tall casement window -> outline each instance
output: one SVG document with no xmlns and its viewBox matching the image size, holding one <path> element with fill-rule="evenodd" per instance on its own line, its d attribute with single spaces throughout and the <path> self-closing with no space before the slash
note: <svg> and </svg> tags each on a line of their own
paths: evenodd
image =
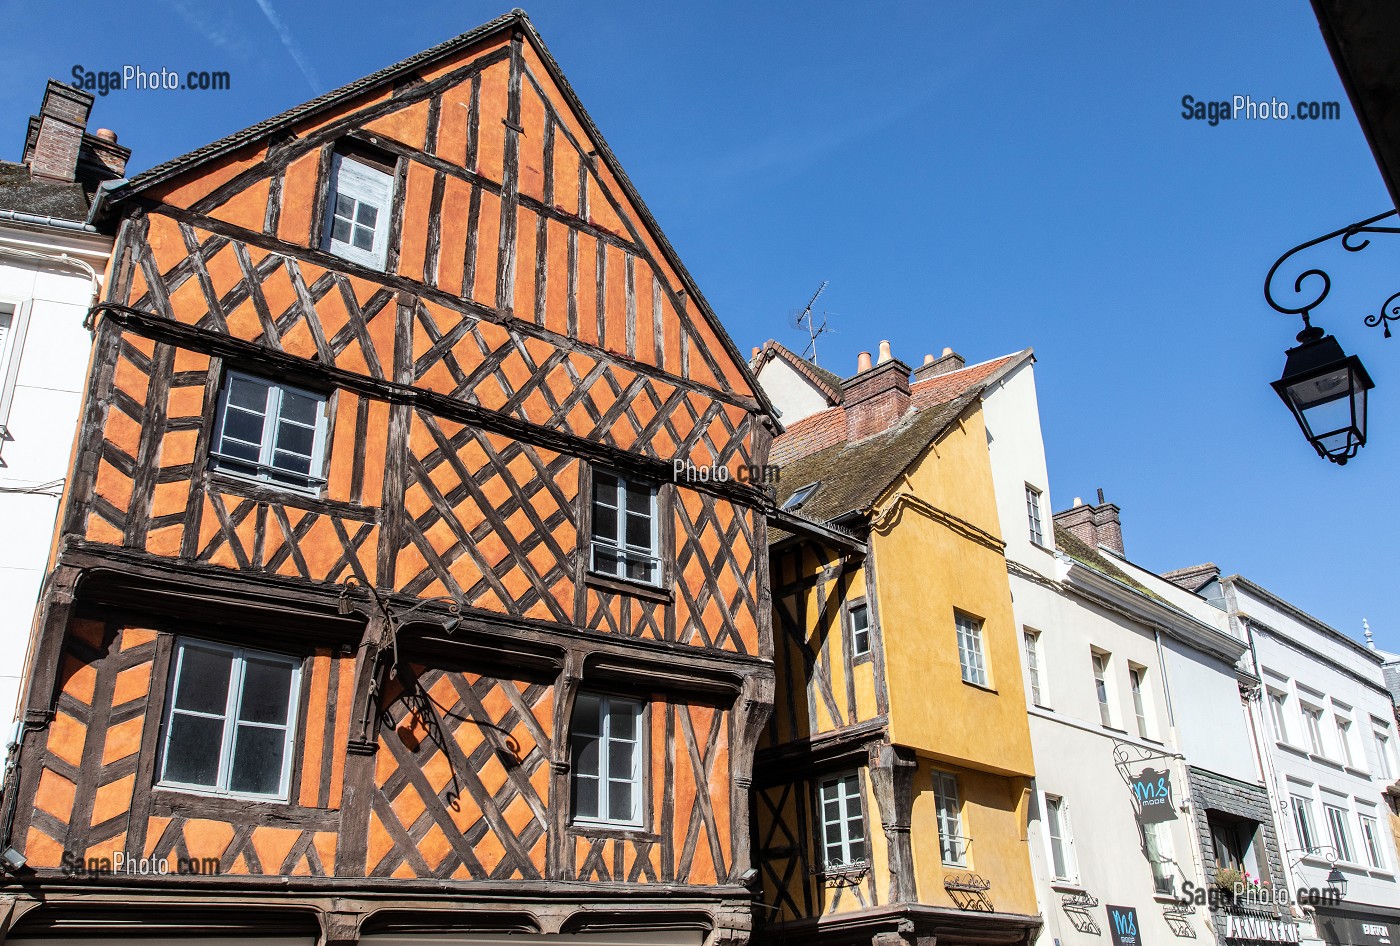
<svg viewBox="0 0 1400 946">
<path fill-rule="evenodd" d="M 1150 738 L 1147 719 L 1145 689 L 1146 667 L 1129 664 L 1129 678 L 1132 698 L 1137 727 L 1140 737 L 1145 738 Z"/>
<path fill-rule="evenodd" d="M 1045 546 L 1044 534 L 1041 515 L 1041 491 L 1028 484 L 1025 487 L 1029 534 L 1032 543 L 1039 546 Z"/>
<path fill-rule="evenodd" d="M 1303 710 L 1303 717 L 1310 750 L 1314 755 L 1322 755 L 1324 751 L 1321 728 L 1322 710 L 1304 705 Z"/>
<path fill-rule="evenodd" d="M 576 822 L 597 823 L 627 827 L 641 827 L 643 822 L 642 797 L 642 733 L 643 705 L 638 701 L 596 694 L 580 693 L 576 699 L 571 730 L 573 817 Z"/>
<path fill-rule="evenodd" d="M 1354 765 L 1351 743 L 1351 721 L 1338 715 L 1335 720 L 1338 740 L 1339 760 L 1346 766 L 1350 767 Z"/>
<path fill-rule="evenodd" d="M 1350 862 L 1354 861 L 1353 850 L 1347 824 L 1347 810 L 1337 805 L 1323 803 L 1324 811 L 1330 840 L 1339 860 Z"/>
<path fill-rule="evenodd" d="M 1148 858 L 1154 882 L 1154 892 L 1159 895 L 1172 895 L 1175 891 L 1175 876 L 1173 872 L 1174 855 L 1168 823 L 1158 822 L 1141 825 L 1144 850 Z"/>
<path fill-rule="evenodd" d="M 1073 846 L 1073 837 L 1068 806 L 1062 797 L 1046 795 L 1046 826 L 1050 844 L 1052 870 L 1055 879 L 1072 882 L 1078 880 L 1077 867 Z"/>
<path fill-rule="evenodd" d="M 1286 743 L 1290 741 L 1287 725 L 1287 695 L 1282 692 L 1270 690 L 1268 694 L 1268 699 L 1271 718 L 1277 742 Z"/>
<path fill-rule="evenodd" d="M 955 617 L 956 632 L 962 681 L 984 687 L 988 686 L 988 679 L 983 652 L 982 631 L 982 622 L 978 619 L 956 612 Z"/>
<path fill-rule="evenodd" d="M 1318 847 L 1319 836 L 1315 826 L 1311 799 L 1307 796 L 1294 793 L 1290 797 L 1290 805 L 1292 809 L 1295 831 L 1297 835 L 1300 848 L 1306 852 L 1311 852 Z"/>
<path fill-rule="evenodd" d="M 324 249 L 337 256 L 372 269 L 384 270 L 387 255 L 394 181 L 392 174 L 363 157 L 337 153 L 333 157 L 324 228 Z"/>
<path fill-rule="evenodd" d="M 870 629 L 868 603 L 862 599 L 849 603 L 847 610 L 848 629 L 851 637 L 852 656 L 859 657 L 870 654 Z"/>
<path fill-rule="evenodd" d="M 821 780 L 819 786 L 819 799 L 823 829 L 824 867 L 830 869 L 863 863 L 866 858 L 866 834 L 859 774 L 854 770 Z"/>
<path fill-rule="evenodd" d="M 1370 814 L 1358 813 L 1362 845 L 1366 854 L 1368 866 L 1377 869 L 1386 869 L 1387 865 L 1384 859 L 1379 826 L 1376 818 Z"/>
<path fill-rule="evenodd" d="M 1039 642 L 1041 633 L 1027 629 L 1023 633 L 1023 642 L 1030 686 L 1030 693 L 1033 704 L 1037 706 L 1045 706 L 1042 686 Z"/>
<path fill-rule="evenodd" d="M 297 659 L 199 641 L 181 639 L 175 649 L 171 688 L 164 724 L 159 784 L 163 786 L 214 794 L 278 800 L 286 800 L 291 773 L 300 664 Z"/>
<path fill-rule="evenodd" d="M 326 396 L 268 379 L 231 371 L 226 376 L 221 393 L 211 455 L 214 469 L 300 492 L 315 493 L 326 481 L 323 476 L 327 420 Z"/>
<path fill-rule="evenodd" d="M 596 573 L 657 585 L 661 582 L 659 550 L 659 518 L 657 512 L 657 487 L 653 484 L 629 479 L 600 469 L 593 473 L 591 568 Z"/>
<path fill-rule="evenodd" d="M 32 304 L 0 301 L 0 428 L 8 426 L 11 406 L 19 372 L 19 365 Z M 4 440 L 0 439 L 0 448 Z"/>
<path fill-rule="evenodd" d="M 1094 650 L 1091 654 L 1091 661 L 1095 685 L 1095 689 L 1102 725 L 1113 727 L 1113 719 L 1110 703 L 1108 683 L 1108 669 L 1111 655 L 1104 651 Z"/>
<path fill-rule="evenodd" d="M 962 807 L 957 777 L 951 773 L 934 770 L 933 779 L 942 863 L 948 866 L 966 867 L 970 840 L 965 836 L 962 821 Z"/>
<path fill-rule="evenodd" d="M 1384 730 L 1377 729 L 1372 732 L 1377 758 L 1377 774 L 1387 782 L 1394 778 L 1394 769 L 1390 753 L 1390 741 L 1388 735 Z"/>
<path fill-rule="evenodd" d="M 1242 819 L 1213 810 L 1207 812 L 1207 820 L 1217 867 L 1243 871 L 1250 868 L 1253 857 L 1253 846 L 1259 823 L 1246 819 Z"/>
</svg>

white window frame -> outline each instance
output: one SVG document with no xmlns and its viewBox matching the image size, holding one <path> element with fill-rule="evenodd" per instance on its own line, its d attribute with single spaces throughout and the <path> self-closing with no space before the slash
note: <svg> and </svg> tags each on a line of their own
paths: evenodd
<svg viewBox="0 0 1400 946">
<path fill-rule="evenodd" d="M 1373 812 L 1365 812 L 1358 810 L 1357 815 L 1360 833 L 1361 847 L 1367 855 L 1367 863 L 1370 868 L 1380 870 L 1388 870 L 1388 865 L 1385 857 L 1380 826 L 1377 815 Z"/>
<path fill-rule="evenodd" d="M 1045 683 L 1043 679 L 1041 653 L 1040 648 L 1041 632 L 1028 628 L 1023 628 L 1023 649 L 1027 666 L 1029 683 L 1029 693 L 1033 705 L 1043 707 L 1048 706 Z"/>
<path fill-rule="evenodd" d="M 1299 846 L 1306 854 L 1318 849 L 1320 837 L 1311 807 L 1312 797 L 1302 794 L 1296 788 L 1290 791 L 1290 804 L 1293 810 L 1294 829 L 1297 836 Z"/>
<path fill-rule="evenodd" d="M 1323 709 L 1304 703 L 1301 707 L 1303 718 L 1304 731 L 1309 741 L 1308 750 L 1315 755 L 1325 756 L 1325 748 L 1321 728 Z"/>
<path fill-rule="evenodd" d="M 327 482 L 325 477 L 330 401 L 327 395 L 288 384 L 274 379 L 229 369 L 220 388 L 216 421 L 210 452 L 211 468 L 222 474 L 297 493 L 318 495 Z M 267 386 L 258 461 L 250 461 L 222 452 L 225 424 L 230 404 L 231 384 L 237 380 Z M 287 392 L 317 401 L 310 471 L 307 475 L 275 466 L 273 462 L 281 416 L 282 401 Z M 256 467 L 251 473 L 247 467 Z M 294 479 L 305 482 L 289 482 Z"/>
<path fill-rule="evenodd" d="M 1046 547 L 1044 536 L 1043 520 L 1041 507 L 1042 491 L 1028 483 L 1025 484 L 1029 536 L 1032 544 L 1041 547 Z"/>
<path fill-rule="evenodd" d="M 28 299 L 0 298 L 0 307 L 10 308 L 10 324 L 0 341 L 0 428 L 8 428 L 10 414 L 19 373 L 20 363 L 32 313 L 33 301 Z M 8 435 L 0 439 L 0 450 L 5 441 L 9 439 Z"/>
<path fill-rule="evenodd" d="M 955 610 L 955 629 L 962 682 L 989 689 L 990 685 L 983 646 L 983 620 Z"/>
<path fill-rule="evenodd" d="M 161 756 L 157 786 L 194 794 L 284 802 L 289 800 L 290 782 L 295 763 L 295 749 L 300 699 L 302 660 L 285 655 L 236 647 L 195 639 L 181 638 L 176 641 L 160 740 Z M 229 657 L 231 661 L 220 751 L 218 772 L 215 786 L 164 778 L 169 757 L 172 719 L 177 714 L 211 719 L 220 718 L 208 713 L 176 708 L 175 701 L 186 652 L 192 649 L 215 653 Z M 265 794 L 235 791 L 228 788 L 236 745 L 237 731 L 240 726 L 275 729 L 283 728 L 273 724 L 243 721 L 238 718 L 241 707 L 248 660 L 285 664 L 291 668 L 281 776 L 277 794 Z"/>
<path fill-rule="evenodd" d="M 323 224 L 323 249 L 331 254 L 371 269 L 383 271 L 386 265 L 394 195 L 394 175 L 351 155 L 336 152 L 333 156 Z M 373 206 L 377 212 L 371 249 L 367 250 L 336 238 L 333 234 L 338 197 L 343 195 L 356 202 L 355 213 L 360 205 Z"/>
<path fill-rule="evenodd" d="M 1112 690 L 1110 686 L 1112 662 L 1112 653 L 1091 647 L 1091 667 L 1094 679 L 1096 696 L 1102 725 L 1116 729 L 1112 704 Z"/>
<path fill-rule="evenodd" d="M 1150 868 L 1153 877 L 1155 894 L 1159 896 L 1173 896 L 1176 892 L 1175 854 L 1170 829 L 1170 822 L 1140 823 L 1143 834 L 1144 847 L 1148 853 Z M 1157 857 L 1152 859 L 1151 852 L 1155 846 Z"/>
<path fill-rule="evenodd" d="M 1268 689 L 1271 722 L 1275 731 L 1276 742 L 1286 744 L 1291 744 L 1286 720 L 1288 696 L 1286 692 L 1274 689 Z"/>
<path fill-rule="evenodd" d="M 658 588 L 664 583 L 663 564 L 660 552 L 660 490 L 657 484 L 627 477 L 611 469 L 594 469 L 590 491 L 589 569 L 593 574 Z M 648 496 L 648 513 L 650 520 L 649 548 L 644 549 L 627 542 L 628 499 L 636 492 L 646 492 Z M 616 512 L 617 534 L 610 536 L 599 536 L 596 511 L 599 504 Z M 615 508 L 606 503 L 600 503 L 597 490 L 599 478 L 610 478 L 617 482 L 617 504 Z M 629 563 L 635 561 L 651 563 L 652 578 L 648 580 L 630 577 L 627 573 Z M 616 558 L 615 570 L 610 571 L 599 565 L 598 554 L 600 548 Z"/>
<path fill-rule="evenodd" d="M 868 600 L 864 598 L 849 601 L 846 609 L 847 627 L 851 637 L 851 652 L 854 657 L 863 657 L 871 654 L 871 633 L 870 610 Z M 857 620 L 858 613 L 864 616 L 864 625 L 859 627 Z"/>
<path fill-rule="evenodd" d="M 1047 843 L 1049 847 L 1049 866 L 1054 880 L 1071 883 L 1078 883 L 1079 876 L 1070 811 L 1067 803 L 1062 796 L 1045 794 L 1044 801 Z M 1058 873 L 1056 867 L 1056 856 L 1058 848 L 1059 860 L 1064 864 L 1064 873 Z"/>
<path fill-rule="evenodd" d="M 1327 825 L 1329 839 L 1338 859 L 1348 863 L 1355 863 L 1348 827 L 1348 810 L 1340 804 L 1323 801 L 1324 819 Z"/>
<path fill-rule="evenodd" d="M 865 806 L 859 769 L 853 769 L 822 779 L 818 787 L 818 809 L 821 826 L 820 841 L 823 869 L 830 870 L 860 866 L 868 864 L 868 840 L 865 817 Z M 827 809 L 835 805 L 834 817 Z M 836 828 L 836 836 L 833 841 L 831 828 Z M 859 837 L 854 833 L 853 828 L 859 832 Z"/>
<path fill-rule="evenodd" d="M 1350 768 L 1354 767 L 1354 757 L 1351 734 L 1352 720 L 1342 715 L 1335 715 L 1334 720 L 1337 732 L 1338 746 L 1338 761 L 1342 762 L 1344 766 Z"/>
<path fill-rule="evenodd" d="M 1146 689 L 1146 681 L 1147 667 L 1129 662 L 1129 678 L 1130 688 L 1134 710 L 1140 737 L 1146 739 L 1152 738 L 1149 732 L 1148 711 Z"/>
<path fill-rule="evenodd" d="M 963 831 L 963 809 L 957 776 L 949 772 L 934 769 L 932 776 L 935 798 L 941 862 L 944 866 L 968 868 L 970 839 Z"/>
<path fill-rule="evenodd" d="M 580 692 L 575 699 L 574 716 L 570 726 L 570 756 L 571 762 L 570 789 L 573 823 L 628 828 L 643 828 L 645 819 L 645 783 L 647 748 L 646 704 L 640 700 L 593 692 Z M 581 735 L 576 723 L 581 704 L 596 700 L 598 717 L 598 772 L 593 774 L 581 772 L 577 762 Z M 608 773 L 613 745 L 629 743 L 632 747 L 632 765 L 628 780 L 618 779 Z M 577 784 L 581 779 L 598 782 L 598 815 L 584 815 L 577 811 Z M 630 817 L 626 819 L 610 817 L 612 782 L 623 782 L 630 786 L 632 804 Z M 633 717 L 634 738 L 629 740 L 612 735 L 612 718 L 621 714 L 623 709 Z"/>
<path fill-rule="evenodd" d="M 1383 780 L 1388 782 L 1395 779 L 1393 761 L 1390 751 L 1390 737 L 1388 731 L 1373 725 L 1373 743 L 1376 749 L 1378 770 L 1376 774 Z"/>
</svg>

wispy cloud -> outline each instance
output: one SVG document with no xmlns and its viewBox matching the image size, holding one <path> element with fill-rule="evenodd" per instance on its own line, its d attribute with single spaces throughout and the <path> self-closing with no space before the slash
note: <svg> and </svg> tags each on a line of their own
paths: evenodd
<svg viewBox="0 0 1400 946">
<path fill-rule="evenodd" d="M 314 94 L 319 94 L 322 88 L 320 80 L 287 26 L 278 14 L 269 0 L 257 0 L 259 8 L 278 34 L 282 44 L 305 78 Z"/>
<path fill-rule="evenodd" d="M 247 45 L 235 25 L 230 22 L 226 7 L 216 14 L 213 8 L 202 7 L 182 0 L 162 0 L 163 5 L 170 9 L 193 30 L 218 48 L 242 57 L 247 55 Z"/>
</svg>

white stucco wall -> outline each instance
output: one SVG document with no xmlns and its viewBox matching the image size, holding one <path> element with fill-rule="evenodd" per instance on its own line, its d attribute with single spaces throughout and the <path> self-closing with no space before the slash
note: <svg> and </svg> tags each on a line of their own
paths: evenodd
<svg viewBox="0 0 1400 946">
<path fill-rule="evenodd" d="M 828 409 L 828 404 L 823 394 L 781 357 L 773 357 L 766 362 L 757 374 L 760 385 L 771 401 L 781 412 L 780 420 L 786 426 L 796 421 Z"/>
<path fill-rule="evenodd" d="M 12 353 L 10 369 L 18 371 L 8 423 L 8 436 L 0 448 L 0 520 L 4 525 L 4 542 L 0 544 L 0 599 L 6 604 L 0 612 L 0 720 L 6 729 L 13 718 L 34 610 L 45 572 L 63 479 L 67 476 L 92 338 L 82 324 L 92 299 L 93 282 L 86 272 L 70 264 L 47 263 L 0 252 L 0 302 L 30 303 L 30 315 L 22 349 Z M 64 253 L 84 261 L 101 276 L 111 244 L 104 237 L 67 236 L 7 226 L 0 230 L 0 247 L 52 254 Z"/>
<path fill-rule="evenodd" d="M 984 393 L 983 410 L 1003 540 L 1007 543 L 1006 557 L 1046 575 L 1054 572 L 1052 502 L 1036 392 L 1033 360 L 1027 360 Z M 1044 546 L 1035 546 L 1031 540 L 1026 494 L 1027 484 L 1040 490 L 1041 522 Z"/>
</svg>

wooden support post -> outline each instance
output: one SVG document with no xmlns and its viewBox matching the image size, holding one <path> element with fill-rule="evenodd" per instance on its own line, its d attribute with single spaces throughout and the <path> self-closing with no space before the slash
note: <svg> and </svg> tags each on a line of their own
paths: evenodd
<svg viewBox="0 0 1400 946">
<path fill-rule="evenodd" d="M 890 879 L 889 898 L 891 903 L 914 902 L 918 900 L 911 841 L 911 822 L 914 778 L 918 765 L 914 752 L 905 747 L 881 743 L 871 747 L 869 754 L 869 773 L 888 847 Z"/>
<path fill-rule="evenodd" d="M 755 672 L 745 678 L 742 690 L 735 702 L 731 718 L 731 788 L 730 813 L 732 856 L 729 883 L 742 883 L 744 874 L 753 868 L 751 847 L 752 837 L 751 827 L 753 767 L 757 743 L 773 710 L 775 682 L 771 674 Z"/>
<path fill-rule="evenodd" d="M 571 649 L 565 656 L 563 666 L 556 680 L 551 754 L 550 759 L 551 769 L 549 801 L 548 845 L 546 857 L 546 877 L 552 880 L 570 880 L 573 872 L 572 852 L 568 844 L 568 828 L 570 785 L 570 750 L 568 736 L 573 707 L 583 675 L 585 652 Z"/>
</svg>

